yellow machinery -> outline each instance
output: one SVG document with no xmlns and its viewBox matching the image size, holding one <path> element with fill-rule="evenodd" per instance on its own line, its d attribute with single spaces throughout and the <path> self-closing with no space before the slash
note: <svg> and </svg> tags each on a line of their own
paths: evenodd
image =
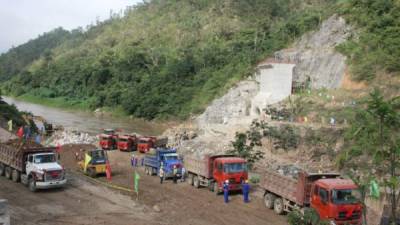
<svg viewBox="0 0 400 225">
<path fill-rule="evenodd" d="M 106 174 L 106 166 L 108 159 L 106 151 L 105 151 L 101 149 L 95 149 L 93 150 L 92 150 L 81 152 L 81 155 L 78 156 L 78 160 L 79 160 L 78 164 L 80 168 L 87 175 L 91 177 L 95 177 L 100 174 Z"/>
</svg>

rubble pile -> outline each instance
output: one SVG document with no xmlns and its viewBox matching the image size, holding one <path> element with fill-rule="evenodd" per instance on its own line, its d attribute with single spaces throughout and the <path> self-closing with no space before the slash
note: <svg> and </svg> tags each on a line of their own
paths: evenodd
<svg viewBox="0 0 400 225">
<path fill-rule="evenodd" d="M 76 144 L 95 144 L 98 140 L 97 136 L 94 136 L 87 133 L 69 130 L 65 130 L 61 131 L 57 131 L 46 141 L 46 145 L 57 146 L 57 145 Z"/>
</svg>

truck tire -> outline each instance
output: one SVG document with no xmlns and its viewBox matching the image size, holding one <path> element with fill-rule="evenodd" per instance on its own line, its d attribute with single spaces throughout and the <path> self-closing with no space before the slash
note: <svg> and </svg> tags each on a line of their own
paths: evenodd
<svg viewBox="0 0 400 225">
<path fill-rule="evenodd" d="M 146 175 L 149 175 L 149 172 L 147 167 L 145 167 L 144 170 Z"/>
<path fill-rule="evenodd" d="M 36 192 L 37 188 L 36 189 L 36 184 L 35 180 L 31 177 L 30 176 L 28 183 L 28 187 L 31 192 Z"/>
<path fill-rule="evenodd" d="M 87 169 L 87 173 L 90 177 L 95 178 L 97 174 L 96 175 L 96 171 L 95 168 L 90 167 L 90 168 Z"/>
<path fill-rule="evenodd" d="M 283 199 L 279 197 L 275 199 L 274 202 L 274 210 L 276 214 L 281 215 L 284 213 L 284 208 Z"/>
<path fill-rule="evenodd" d="M 193 175 L 192 174 L 188 174 L 187 183 L 192 186 L 193 186 L 194 182 L 193 181 Z"/>
<path fill-rule="evenodd" d="M 193 184 L 195 188 L 199 188 L 200 187 L 200 183 L 199 176 L 194 176 L 193 183 Z"/>
<path fill-rule="evenodd" d="M 12 170 L 11 167 L 7 166 L 5 168 L 5 176 L 7 179 L 11 179 L 11 174 Z"/>
<path fill-rule="evenodd" d="M 0 176 L 4 176 L 5 172 L 5 165 L 2 163 L 0 163 Z"/>
<path fill-rule="evenodd" d="M 16 182 L 16 183 L 20 181 L 20 172 L 18 170 L 14 169 L 12 169 L 12 175 L 11 173 L 12 181 Z"/>
<path fill-rule="evenodd" d="M 274 208 L 274 202 L 276 198 L 276 196 L 275 195 L 271 193 L 266 193 L 268 194 L 264 195 L 264 203 L 267 208 L 272 209 Z"/>
</svg>

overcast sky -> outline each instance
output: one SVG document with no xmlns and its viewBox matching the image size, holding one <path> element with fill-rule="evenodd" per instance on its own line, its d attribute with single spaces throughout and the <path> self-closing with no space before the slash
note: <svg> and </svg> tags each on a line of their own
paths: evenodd
<svg viewBox="0 0 400 225">
<path fill-rule="evenodd" d="M 79 27 L 84 27 L 89 24 L 96 21 L 96 17 L 102 20 L 109 18 L 110 10 L 117 12 L 127 6 L 133 5 L 143 0 L 0 0 L 0 53 L 4 52 L 13 46 L 17 46 L 25 42 L 38 36 L 38 35 L 51 30 L 60 26 L 69 30 Z"/>
</svg>

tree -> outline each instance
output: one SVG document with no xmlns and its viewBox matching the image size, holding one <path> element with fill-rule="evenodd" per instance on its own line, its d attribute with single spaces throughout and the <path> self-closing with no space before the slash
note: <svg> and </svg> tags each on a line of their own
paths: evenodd
<svg viewBox="0 0 400 225">
<path fill-rule="evenodd" d="M 380 183 L 389 190 L 391 208 L 390 217 L 391 222 L 395 222 L 398 202 L 400 197 L 397 191 L 400 183 L 399 177 L 396 176 L 398 167 L 400 164 L 400 137 L 399 133 L 400 123 L 400 96 L 389 99 L 385 99 L 381 92 L 375 89 L 370 95 L 366 102 L 366 107 L 359 109 L 352 125 L 346 133 L 346 149 L 341 156 L 340 165 L 354 168 L 364 175 L 371 174 L 371 169 L 375 170 L 383 179 Z"/>
<path fill-rule="evenodd" d="M 241 133 L 237 132 L 235 136 L 235 141 L 231 142 L 234 149 L 229 150 L 227 154 L 233 154 L 246 159 L 250 168 L 254 165 L 254 163 L 263 158 L 264 158 L 264 153 L 258 149 L 253 148 L 257 146 L 262 146 L 261 139 L 263 136 L 262 128 L 263 123 L 260 123 L 254 120 L 251 126 L 250 130 L 245 133 Z"/>
</svg>

